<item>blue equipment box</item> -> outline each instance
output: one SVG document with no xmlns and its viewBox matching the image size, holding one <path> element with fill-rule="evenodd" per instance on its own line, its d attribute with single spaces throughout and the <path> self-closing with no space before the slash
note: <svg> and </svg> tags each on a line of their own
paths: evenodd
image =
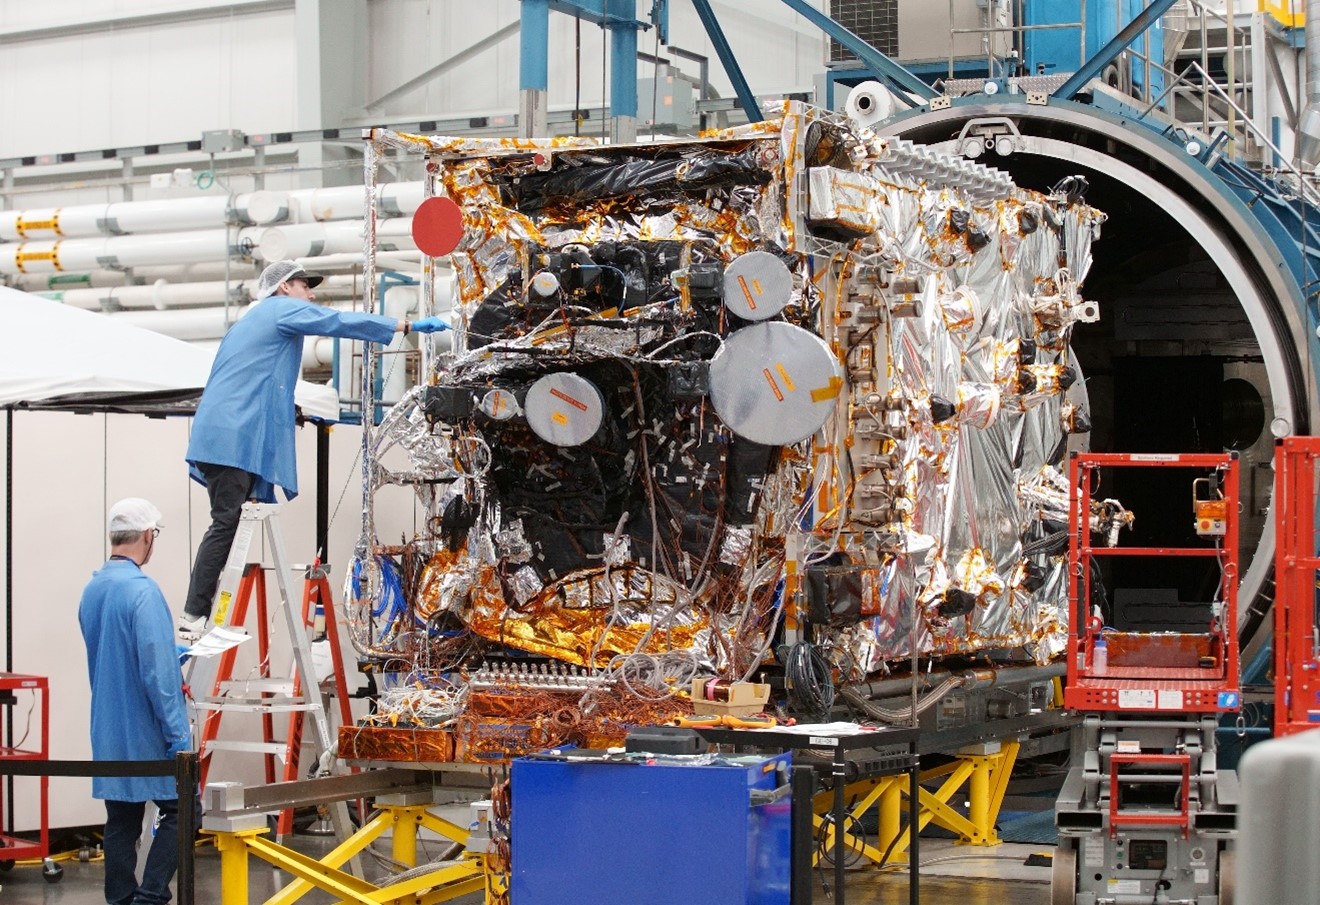
<svg viewBox="0 0 1320 905">
<path fill-rule="evenodd" d="M 790 896 L 791 799 L 786 793 L 792 756 L 724 758 L 731 763 L 700 763 L 702 758 L 665 758 L 647 762 L 517 759 L 512 766 L 511 903 L 519 905 L 787 905 Z"/>
</svg>

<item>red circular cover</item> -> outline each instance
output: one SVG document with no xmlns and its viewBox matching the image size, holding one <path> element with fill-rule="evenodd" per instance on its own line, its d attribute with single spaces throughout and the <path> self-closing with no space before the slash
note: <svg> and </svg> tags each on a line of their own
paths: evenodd
<svg viewBox="0 0 1320 905">
<path fill-rule="evenodd" d="M 461 208 L 450 198 L 437 196 L 425 199 L 413 215 L 411 230 L 413 238 L 419 250 L 432 257 L 448 255 L 456 249 L 463 235 L 463 218 Z"/>
</svg>

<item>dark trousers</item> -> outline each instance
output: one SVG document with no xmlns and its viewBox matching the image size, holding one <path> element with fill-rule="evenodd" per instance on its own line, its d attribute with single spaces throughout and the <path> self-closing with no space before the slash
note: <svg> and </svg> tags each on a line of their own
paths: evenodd
<svg viewBox="0 0 1320 905">
<path fill-rule="evenodd" d="M 147 857 L 140 885 L 136 879 L 137 857 L 136 847 L 141 834 L 146 802 L 105 801 L 107 815 L 103 841 L 105 872 L 105 898 L 108 905 L 163 905 L 171 900 L 169 885 L 176 871 L 179 857 L 178 840 L 178 799 L 155 801 L 160 813 L 155 834 Z"/>
<path fill-rule="evenodd" d="M 198 462 L 198 468 L 206 479 L 211 508 L 211 524 L 197 550 L 183 613 L 190 617 L 209 616 L 220 575 L 227 560 L 239 523 L 242 506 L 247 500 L 257 476 L 238 468 Z"/>
</svg>

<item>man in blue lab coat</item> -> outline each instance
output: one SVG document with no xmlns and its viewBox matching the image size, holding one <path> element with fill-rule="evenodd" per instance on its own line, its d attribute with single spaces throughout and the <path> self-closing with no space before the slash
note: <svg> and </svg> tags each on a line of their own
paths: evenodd
<svg viewBox="0 0 1320 905">
<path fill-rule="evenodd" d="M 411 322 L 374 314 L 338 311 L 314 304 L 313 289 L 323 280 L 292 260 L 270 264 L 259 277 L 256 305 L 228 331 L 220 346 L 195 417 L 186 457 L 193 477 L 208 488 L 212 522 L 198 548 L 185 605 L 177 626 L 181 640 L 192 641 L 206 628 L 219 578 L 237 530 L 243 503 L 250 499 L 273 504 L 277 485 L 289 500 L 297 496 L 294 390 L 301 366 L 303 339 L 307 336 L 331 336 L 385 343 L 397 332 L 433 333 L 449 328 L 442 319 L 431 317 Z"/>
<path fill-rule="evenodd" d="M 110 508 L 108 527 L 111 556 L 86 585 L 79 607 L 79 621 L 87 649 L 91 688 L 91 740 L 94 760 L 168 760 L 192 746 L 170 611 L 158 584 L 141 570 L 150 559 L 163 521 L 157 508 L 144 499 L 128 497 Z M 104 833 L 105 899 L 111 905 L 162 905 L 170 900 L 169 884 L 178 865 L 177 792 L 174 777 L 93 777 L 93 797 L 104 800 L 107 814 Z M 161 815 L 140 884 L 136 880 L 137 845 L 148 800 L 155 802 Z"/>
</svg>

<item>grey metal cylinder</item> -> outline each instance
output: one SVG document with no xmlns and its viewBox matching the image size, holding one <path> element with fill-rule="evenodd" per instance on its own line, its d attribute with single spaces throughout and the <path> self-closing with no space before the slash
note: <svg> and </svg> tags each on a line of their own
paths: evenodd
<svg viewBox="0 0 1320 905">
<path fill-rule="evenodd" d="M 1313 167 L 1320 163 L 1320 0 L 1307 0 L 1305 24 L 1307 91 L 1306 104 L 1298 121 L 1297 140 L 1297 156 L 1303 166 Z"/>
</svg>

